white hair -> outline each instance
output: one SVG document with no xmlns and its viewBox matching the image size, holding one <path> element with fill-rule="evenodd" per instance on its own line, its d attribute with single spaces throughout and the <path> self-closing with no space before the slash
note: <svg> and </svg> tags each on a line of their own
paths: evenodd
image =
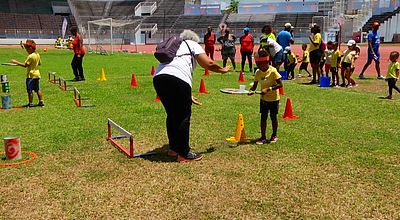
<svg viewBox="0 0 400 220">
<path fill-rule="evenodd" d="M 194 41 L 198 43 L 200 42 L 200 39 L 198 35 L 194 32 L 190 30 L 184 30 L 180 35 L 180 37 L 184 40 L 190 40 Z"/>
</svg>

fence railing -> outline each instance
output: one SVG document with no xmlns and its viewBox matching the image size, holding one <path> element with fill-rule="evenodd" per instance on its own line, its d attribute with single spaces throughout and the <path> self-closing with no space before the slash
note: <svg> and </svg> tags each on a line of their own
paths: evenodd
<svg viewBox="0 0 400 220">
<path fill-rule="evenodd" d="M 62 35 L 61 30 L 40 30 L 14 29 L 0 29 L 0 39 L 3 38 L 10 38 L 31 39 L 57 39 L 57 37 Z"/>
</svg>

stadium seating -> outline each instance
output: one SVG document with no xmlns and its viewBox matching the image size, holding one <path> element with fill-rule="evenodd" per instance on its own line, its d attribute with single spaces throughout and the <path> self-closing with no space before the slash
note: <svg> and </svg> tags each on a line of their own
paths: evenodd
<svg viewBox="0 0 400 220">
<path fill-rule="evenodd" d="M 363 33 L 364 32 L 367 32 L 371 30 L 372 28 L 372 24 L 374 21 L 378 21 L 380 23 L 384 23 L 382 22 L 386 21 L 393 16 L 400 12 L 400 7 L 399 7 L 393 11 L 389 12 L 385 12 L 385 13 L 379 15 L 375 15 L 370 18 L 362 28 Z"/>
</svg>

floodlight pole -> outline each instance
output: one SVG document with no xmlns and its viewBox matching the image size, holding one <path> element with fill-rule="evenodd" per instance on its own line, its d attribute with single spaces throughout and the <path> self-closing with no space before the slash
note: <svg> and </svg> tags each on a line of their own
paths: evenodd
<svg viewBox="0 0 400 220">
<path fill-rule="evenodd" d="M 89 48 L 91 48 L 91 44 L 90 37 L 91 39 L 90 32 L 90 20 L 88 23 L 88 40 Z"/>
<path fill-rule="evenodd" d="M 110 33 L 111 31 L 110 35 L 111 35 L 110 39 L 111 47 L 111 54 L 113 54 L 113 29 L 112 22 L 112 18 L 110 18 Z"/>
</svg>

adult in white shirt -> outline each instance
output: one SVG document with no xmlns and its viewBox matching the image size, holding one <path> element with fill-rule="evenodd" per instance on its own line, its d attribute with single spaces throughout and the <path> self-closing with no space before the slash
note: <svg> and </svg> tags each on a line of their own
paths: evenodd
<svg viewBox="0 0 400 220">
<path fill-rule="evenodd" d="M 157 68 L 153 80 L 154 87 L 167 113 L 166 125 L 170 148 L 168 152 L 168 156 L 177 156 L 177 161 L 183 163 L 191 161 L 197 161 L 202 159 L 202 155 L 194 153 L 190 150 L 189 141 L 189 137 L 191 110 L 192 103 L 202 105 L 192 95 L 192 75 L 197 63 L 202 67 L 211 71 L 221 73 L 229 72 L 230 66 L 225 67 L 221 67 L 206 55 L 205 51 L 198 43 L 200 39 L 197 34 L 189 30 L 184 30 L 179 36 L 184 40 L 178 50 L 175 58 L 169 64 L 160 64 Z"/>
<path fill-rule="evenodd" d="M 271 59 L 273 67 L 275 67 L 279 72 L 279 67 L 280 67 L 284 60 L 284 52 L 282 46 L 280 45 L 274 40 L 270 38 L 268 38 L 266 43 L 267 51 L 270 55 L 272 59 Z"/>
</svg>

